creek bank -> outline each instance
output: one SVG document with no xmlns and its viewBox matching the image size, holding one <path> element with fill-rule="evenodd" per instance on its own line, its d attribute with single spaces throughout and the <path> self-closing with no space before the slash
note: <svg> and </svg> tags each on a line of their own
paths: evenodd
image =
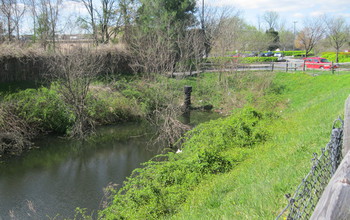
<svg viewBox="0 0 350 220">
<path fill-rule="evenodd" d="M 152 138 L 155 129 L 146 121 L 136 122 L 127 122 L 117 125 L 109 125 L 97 127 L 95 134 L 84 141 L 62 138 L 49 134 L 33 141 L 39 148 L 34 151 L 28 151 L 16 157 L 4 158 L 0 164 L 0 186 L 2 194 L 0 200 L 0 218 L 9 219 L 9 210 L 12 210 L 17 219 L 27 219 L 28 213 L 35 219 L 44 219 L 48 216 L 54 218 L 59 212 L 58 219 L 68 218 L 73 220 L 75 207 L 82 207 L 89 213 L 97 213 L 96 209 L 101 209 L 102 199 L 105 195 L 103 189 L 112 181 L 117 188 L 121 187 L 124 180 L 131 174 L 133 170 L 142 166 L 141 164 L 163 151 L 163 147 L 159 145 L 153 145 Z M 220 115 L 210 112 L 194 111 L 191 115 L 190 125 L 194 126 L 211 119 L 217 119 Z M 28 208 L 28 203 L 34 207 L 35 213 Z"/>
<path fill-rule="evenodd" d="M 181 106 L 184 102 L 184 93 L 183 88 L 187 85 L 193 87 L 191 104 L 194 109 L 209 109 L 213 107 L 212 111 L 226 113 L 223 115 L 229 115 L 232 109 L 239 109 L 247 104 L 260 106 L 264 109 L 275 108 L 270 99 L 276 99 L 275 92 L 279 90 L 271 83 L 274 75 L 273 73 L 244 73 L 238 72 L 233 74 L 229 73 L 218 74 L 205 73 L 198 76 L 179 80 L 157 75 L 149 79 L 135 77 L 122 77 L 118 79 L 110 80 L 94 81 L 86 98 L 86 114 L 93 123 L 93 126 L 122 123 L 128 121 L 135 121 L 145 118 L 169 106 Z M 28 89 L 12 92 L 0 91 L 0 133 L 12 133 L 12 136 L 22 137 L 26 140 L 30 140 L 39 134 L 53 133 L 62 136 L 69 136 L 76 117 L 71 106 L 66 105 L 57 89 L 59 85 L 55 82 L 48 87 L 42 87 L 35 89 Z M 270 96 L 265 96 L 266 92 Z"/>
</svg>

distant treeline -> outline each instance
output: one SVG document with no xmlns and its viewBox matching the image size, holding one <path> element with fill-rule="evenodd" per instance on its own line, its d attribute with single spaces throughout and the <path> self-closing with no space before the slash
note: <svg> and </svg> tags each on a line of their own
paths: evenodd
<svg viewBox="0 0 350 220">
<path fill-rule="evenodd" d="M 23 81 L 27 80 L 32 81 L 40 81 L 46 78 L 46 75 L 49 71 L 50 62 L 55 55 L 34 55 L 24 55 L 18 56 L 12 55 L 4 56 L 0 56 L 0 82 L 8 82 Z M 103 66 L 101 74 L 129 74 L 133 72 L 130 66 L 130 61 L 131 59 L 129 55 L 125 53 L 114 53 L 110 52 L 104 53 L 102 52 L 95 55 L 103 57 Z"/>
</svg>

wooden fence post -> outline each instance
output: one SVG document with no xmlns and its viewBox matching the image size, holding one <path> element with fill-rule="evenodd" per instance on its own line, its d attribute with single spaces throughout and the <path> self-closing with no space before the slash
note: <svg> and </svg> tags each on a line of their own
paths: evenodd
<svg viewBox="0 0 350 220">
<path fill-rule="evenodd" d="M 341 163 L 322 194 L 322 195 L 316 206 L 314 211 L 310 219 L 313 220 L 323 219 L 327 220 L 331 220 L 335 219 L 340 220 L 345 220 L 350 219 L 350 211 L 349 207 L 350 201 L 350 141 L 350 96 L 346 99 L 345 108 L 344 122 L 343 139 L 343 148 L 342 152 L 343 156 L 343 159 Z"/>
<path fill-rule="evenodd" d="M 349 152 L 350 148 L 350 96 L 349 96 L 346 101 L 345 104 L 344 121 L 343 141 L 343 146 L 342 155 L 344 156 Z"/>
<path fill-rule="evenodd" d="M 305 71 L 305 59 L 303 62 L 303 71 Z"/>
<path fill-rule="evenodd" d="M 272 62 L 271 66 L 271 70 L 273 73 L 274 69 L 274 62 Z"/>
<path fill-rule="evenodd" d="M 288 62 L 286 62 L 286 72 L 288 72 Z"/>
<path fill-rule="evenodd" d="M 348 153 L 339 166 L 336 172 L 325 189 L 310 219 L 313 220 L 317 220 L 321 219 L 328 220 L 345 220 L 350 219 L 350 210 L 349 206 L 350 202 L 350 153 Z"/>
</svg>

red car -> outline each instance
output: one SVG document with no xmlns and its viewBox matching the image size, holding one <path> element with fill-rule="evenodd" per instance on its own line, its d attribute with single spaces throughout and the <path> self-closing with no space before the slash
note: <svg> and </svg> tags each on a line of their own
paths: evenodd
<svg viewBox="0 0 350 220">
<path fill-rule="evenodd" d="M 326 69 L 337 68 L 340 66 L 334 63 L 332 67 L 332 62 L 331 62 L 327 59 L 319 57 L 306 57 L 308 58 L 304 58 L 305 62 L 305 66 L 308 68 L 321 69 Z"/>
</svg>

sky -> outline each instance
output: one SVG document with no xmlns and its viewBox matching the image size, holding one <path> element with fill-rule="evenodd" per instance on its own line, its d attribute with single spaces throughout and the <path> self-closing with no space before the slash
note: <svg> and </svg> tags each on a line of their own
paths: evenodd
<svg viewBox="0 0 350 220">
<path fill-rule="evenodd" d="M 327 14 L 331 16 L 343 16 L 350 23 L 350 0 L 278 0 L 204 0 L 204 4 L 206 5 L 222 7 L 233 7 L 237 10 L 240 10 L 243 18 L 250 24 L 257 25 L 258 23 L 258 16 L 263 14 L 266 11 L 274 11 L 278 13 L 281 21 L 285 23 L 286 28 L 292 28 L 295 22 L 296 29 L 301 27 L 304 19 L 314 16 L 318 16 L 323 14 Z M 198 0 L 200 5 L 203 0 Z"/>
<path fill-rule="evenodd" d="M 252 25 L 258 26 L 258 15 L 260 18 L 265 11 L 274 11 L 278 13 L 281 21 L 286 29 L 293 30 L 295 24 L 296 32 L 302 28 L 304 18 L 321 15 L 326 13 L 331 16 L 342 16 L 347 19 L 348 23 L 350 24 L 350 0 L 271 0 L 204 0 L 205 6 L 221 7 L 232 8 L 233 11 L 239 11 L 242 18 L 248 23 Z M 77 15 L 87 14 L 85 7 L 80 3 L 69 0 L 64 2 L 64 6 L 60 13 L 64 17 L 64 21 L 71 20 L 71 24 L 66 22 L 61 26 L 65 33 L 72 33 L 77 32 L 75 25 L 72 25 L 76 19 Z M 22 33 L 31 33 L 31 21 L 28 15 L 23 22 Z M 200 8 L 203 0 L 197 0 L 197 4 Z"/>
</svg>

